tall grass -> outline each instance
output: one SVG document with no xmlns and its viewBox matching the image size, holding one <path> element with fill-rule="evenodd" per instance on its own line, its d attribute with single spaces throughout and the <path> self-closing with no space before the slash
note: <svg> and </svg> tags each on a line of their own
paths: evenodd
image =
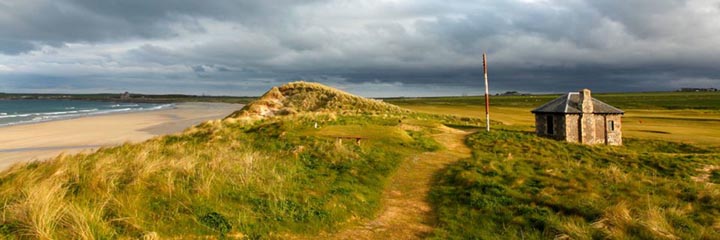
<svg viewBox="0 0 720 240">
<path fill-rule="evenodd" d="M 703 148 L 671 143 L 645 144 L 641 140 L 633 141 L 627 147 L 585 146 L 540 138 L 528 133 L 498 130 L 490 133 L 481 132 L 473 135 L 466 141 L 473 150 L 472 158 L 460 161 L 438 174 L 436 184 L 432 187 L 431 197 L 439 216 L 439 225 L 434 234 L 436 239 L 597 239 L 602 238 L 625 239 L 720 239 L 720 226 L 717 216 L 720 216 L 720 188 L 715 184 L 697 177 L 709 166 L 717 166 L 720 157 L 717 153 L 707 152 Z"/>
<path fill-rule="evenodd" d="M 380 198 L 386 179 L 405 156 L 433 149 L 433 143 L 420 133 L 409 135 L 399 127 L 403 117 L 360 115 L 310 114 L 246 122 L 232 119 L 204 123 L 181 134 L 156 138 L 143 143 L 101 149 L 96 153 L 57 157 L 49 161 L 18 165 L 0 174 L 0 235 L 7 238 L 76 239 L 199 237 L 240 237 L 259 238 L 291 233 L 310 233 L 333 230 L 351 218 L 372 216 L 380 205 Z M 339 143 L 333 136 L 323 135 L 321 130 L 336 125 L 355 125 L 363 127 L 343 134 L 361 134 L 363 129 L 376 133 L 359 144 L 349 141 Z M 322 124 L 318 130 L 313 127 L 316 121 Z"/>
</svg>

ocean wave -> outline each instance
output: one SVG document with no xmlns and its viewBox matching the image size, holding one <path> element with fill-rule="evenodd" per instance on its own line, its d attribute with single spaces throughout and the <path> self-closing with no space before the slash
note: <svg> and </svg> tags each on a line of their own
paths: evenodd
<svg viewBox="0 0 720 240">
<path fill-rule="evenodd" d="M 111 113 L 124 112 L 131 111 L 134 109 L 132 108 L 124 108 L 120 109 L 116 109 L 104 110 L 96 112 L 90 115 L 92 115 L 106 114 Z"/>
<path fill-rule="evenodd" d="M 158 110 L 162 109 L 171 108 L 175 107 L 175 104 L 164 104 L 160 105 L 148 108 L 145 108 L 145 110 Z"/>
<path fill-rule="evenodd" d="M 0 126 L 6 126 L 32 123 L 45 122 L 55 120 L 78 118 L 80 117 L 101 115 L 119 113 L 149 111 L 159 110 L 174 107 L 176 104 L 171 104 L 153 105 L 141 107 L 137 104 L 128 104 L 124 105 L 116 104 L 115 107 L 108 109 L 100 109 L 96 108 L 90 109 L 84 109 L 68 111 L 64 111 L 48 112 L 12 114 L 8 115 L 7 113 L 0 114 L 0 119 L 15 119 L 20 120 L 6 123 L 0 123 Z M 71 110 L 66 107 L 65 110 Z M 118 108 L 122 106 L 124 108 Z M 23 118 L 29 118 L 27 119 L 21 119 Z"/>
<path fill-rule="evenodd" d="M 141 105 L 135 104 L 124 104 L 126 105 L 120 104 L 115 104 L 110 106 L 113 108 L 124 107 L 124 108 L 129 107 L 138 107 Z"/>
<path fill-rule="evenodd" d="M 0 116 L 0 119 L 5 118 L 10 118 L 25 117 L 32 116 L 32 114 L 12 114 L 10 115 L 6 115 Z"/>
<path fill-rule="evenodd" d="M 43 116 L 65 115 L 79 113 L 87 113 L 97 111 L 99 109 L 95 108 L 93 109 L 78 110 L 72 111 L 68 111 L 50 112 L 28 113 L 17 114 L 5 115 L 0 115 L 0 118 L 19 118 L 23 117 L 42 116 Z"/>
<path fill-rule="evenodd" d="M 77 110 L 73 111 L 69 111 L 53 112 L 38 113 L 34 113 L 34 114 L 43 116 L 54 115 L 65 115 L 70 114 L 81 113 L 94 112 L 99 110 L 96 108 L 93 109 Z"/>
</svg>

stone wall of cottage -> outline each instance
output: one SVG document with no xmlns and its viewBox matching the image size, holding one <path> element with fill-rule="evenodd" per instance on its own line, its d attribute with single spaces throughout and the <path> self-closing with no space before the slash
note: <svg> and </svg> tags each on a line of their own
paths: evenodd
<svg viewBox="0 0 720 240">
<path fill-rule="evenodd" d="M 537 135 L 550 138 L 561 140 L 565 140 L 566 129 L 565 116 L 562 114 L 555 114 L 537 113 L 536 115 L 535 113 L 536 133 Z M 553 125 L 553 129 L 552 134 L 548 134 L 548 128 L 547 117 L 552 115 Z"/>
<path fill-rule="evenodd" d="M 622 124 L 621 119 L 622 115 L 618 114 L 584 114 L 584 116 L 580 114 L 567 114 L 535 113 L 536 134 L 544 137 L 571 142 L 587 144 L 591 145 L 595 144 L 622 145 Z M 547 116 L 553 116 L 554 134 L 548 134 Z M 581 124 L 587 124 L 591 126 L 582 126 L 583 128 L 581 132 Z"/>
<path fill-rule="evenodd" d="M 606 119 L 605 115 L 597 114 L 593 114 L 594 123 L 594 139 L 587 143 L 590 144 L 605 144 L 606 142 L 606 134 L 607 124 L 605 119 Z"/>
<path fill-rule="evenodd" d="M 586 144 L 595 144 L 596 138 L 596 115 L 591 113 L 584 113 L 580 115 L 580 127 L 582 128 L 580 132 L 580 142 Z"/>
<path fill-rule="evenodd" d="M 622 145 L 622 115 L 618 114 L 609 114 L 611 115 L 606 115 L 607 135 L 607 145 Z M 612 121 L 614 125 L 614 129 L 611 129 L 611 125 L 610 121 Z"/>
<path fill-rule="evenodd" d="M 541 136 L 546 136 L 545 132 L 547 127 L 547 125 L 545 121 L 545 114 L 537 113 L 534 114 L 535 118 L 536 134 L 536 135 Z"/>
<path fill-rule="evenodd" d="M 579 142 L 580 136 L 579 125 L 580 115 L 578 114 L 566 114 L 565 117 L 565 140 L 569 142 Z"/>
</svg>

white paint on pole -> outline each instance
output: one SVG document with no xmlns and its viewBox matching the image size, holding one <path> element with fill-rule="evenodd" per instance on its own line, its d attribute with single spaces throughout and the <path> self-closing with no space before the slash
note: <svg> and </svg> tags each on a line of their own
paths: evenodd
<svg viewBox="0 0 720 240">
<path fill-rule="evenodd" d="M 484 74 L 485 92 L 485 100 L 486 120 L 486 131 L 489 132 L 490 130 L 490 122 L 489 101 L 489 92 L 488 77 L 487 64 L 487 60 L 486 53 L 483 53 L 483 70 Z"/>
</svg>

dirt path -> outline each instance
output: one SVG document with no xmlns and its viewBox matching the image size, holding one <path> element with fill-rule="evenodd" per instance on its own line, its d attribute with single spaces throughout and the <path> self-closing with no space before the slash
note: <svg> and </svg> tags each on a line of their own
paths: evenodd
<svg viewBox="0 0 720 240">
<path fill-rule="evenodd" d="M 433 175 L 447 164 L 470 156 L 470 150 L 463 142 L 469 132 L 443 127 L 440 133 L 433 135 L 436 141 L 444 145 L 444 149 L 436 152 L 429 152 L 413 157 L 401 165 L 396 174 L 392 177 L 388 186 L 383 195 L 383 209 L 377 218 L 363 224 L 341 232 L 330 238 L 335 239 L 420 239 L 427 235 L 431 232 L 434 219 L 431 206 L 427 201 L 427 198 Z"/>
</svg>

